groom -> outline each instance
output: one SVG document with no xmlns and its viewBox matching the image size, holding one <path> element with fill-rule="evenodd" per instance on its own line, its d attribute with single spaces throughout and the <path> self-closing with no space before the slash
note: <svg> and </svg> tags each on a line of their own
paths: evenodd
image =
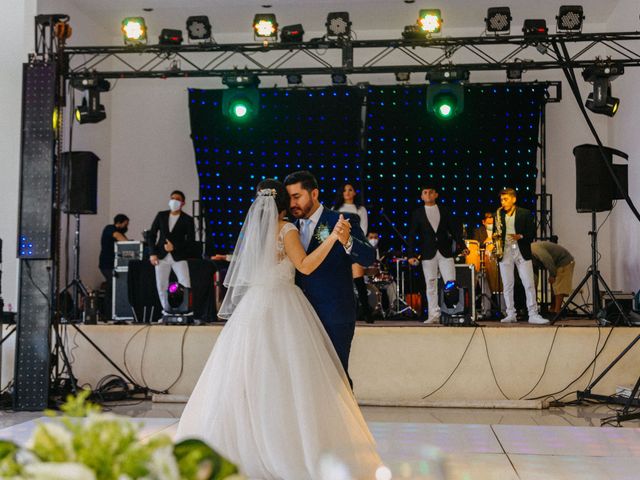
<svg viewBox="0 0 640 480">
<path fill-rule="evenodd" d="M 348 372 L 348 360 L 355 329 L 356 313 L 356 304 L 353 291 L 352 264 L 371 265 L 375 260 L 375 251 L 365 239 L 355 217 L 350 217 L 351 227 L 351 236 L 340 238 L 340 243 L 336 243 L 322 264 L 310 276 L 296 272 L 296 283 L 302 290 L 316 311 L 332 342 L 351 384 Z M 332 210 L 326 209 L 319 202 L 319 190 L 316 178 L 309 171 L 298 171 L 286 177 L 284 183 L 290 197 L 290 209 L 297 222 L 303 246 L 309 254 L 327 238 L 340 218 L 340 214 Z"/>
</svg>

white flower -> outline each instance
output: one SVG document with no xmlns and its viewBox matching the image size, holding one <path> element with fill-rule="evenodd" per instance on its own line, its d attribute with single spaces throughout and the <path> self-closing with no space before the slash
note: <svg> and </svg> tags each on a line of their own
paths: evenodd
<svg viewBox="0 0 640 480">
<path fill-rule="evenodd" d="M 329 227 L 327 223 L 322 223 L 318 225 L 315 235 L 315 237 L 319 243 L 323 243 L 330 235 L 331 233 L 329 229 Z"/>
<path fill-rule="evenodd" d="M 35 463 L 26 466 L 24 472 L 26 478 L 37 480 L 95 480 L 97 476 L 87 467 L 78 463 Z"/>
<path fill-rule="evenodd" d="M 180 480 L 180 472 L 174 455 L 172 446 L 170 445 L 156 449 L 152 454 L 148 467 L 150 472 L 149 480 Z"/>
<path fill-rule="evenodd" d="M 53 456 L 57 460 L 75 461 L 75 454 L 73 446 L 73 436 L 71 432 L 62 425 L 56 422 L 49 422 L 47 423 L 39 423 L 33 433 L 26 446 L 30 450 L 36 453 L 40 458 L 49 459 Z"/>
</svg>

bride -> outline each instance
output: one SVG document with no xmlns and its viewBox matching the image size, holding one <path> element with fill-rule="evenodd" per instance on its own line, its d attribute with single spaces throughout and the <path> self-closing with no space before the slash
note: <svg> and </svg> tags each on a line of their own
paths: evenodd
<svg viewBox="0 0 640 480">
<path fill-rule="evenodd" d="M 319 461 L 326 452 L 335 455 L 349 467 L 351 478 L 373 479 L 381 461 L 376 452 L 373 438 L 363 418 L 336 353 L 317 315 L 300 289 L 294 283 L 295 269 L 307 275 L 316 269 L 335 245 L 341 230 L 349 228 L 348 222 L 341 220 L 322 245 L 306 256 L 295 226 L 285 220 L 289 200 L 285 187 L 279 181 L 268 179 L 257 185 L 257 194 L 244 222 L 225 281 L 228 288 L 219 316 L 228 320 L 215 345 L 180 420 L 177 438 L 201 438 L 240 467 L 241 472 L 251 478 L 270 480 L 300 480 L 320 478 Z"/>
</svg>

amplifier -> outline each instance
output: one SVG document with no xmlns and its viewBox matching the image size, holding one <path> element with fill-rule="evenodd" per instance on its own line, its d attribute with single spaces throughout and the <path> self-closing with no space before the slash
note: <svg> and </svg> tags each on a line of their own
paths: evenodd
<svg viewBox="0 0 640 480">
<path fill-rule="evenodd" d="M 114 268 L 116 269 L 128 266 L 129 261 L 134 260 L 142 260 L 143 256 L 143 244 L 139 241 L 121 241 L 114 244 L 115 260 Z"/>
</svg>

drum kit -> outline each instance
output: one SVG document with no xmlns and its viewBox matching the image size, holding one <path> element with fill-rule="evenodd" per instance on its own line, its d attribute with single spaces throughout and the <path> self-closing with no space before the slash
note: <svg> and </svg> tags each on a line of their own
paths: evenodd
<svg viewBox="0 0 640 480">
<path fill-rule="evenodd" d="M 365 276 L 369 305 L 374 316 L 378 318 L 387 319 L 396 317 L 409 318 L 417 318 L 422 310 L 422 294 L 413 292 L 413 288 L 408 284 L 413 275 L 412 267 L 405 256 L 400 256 L 397 251 L 390 250 L 387 254 L 373 265 L 365 269 Z M 476 309 L 481 318 L 489 318 L 500 311 L 502 288 L 497 258 L 493 253 L 493 245 L 489 243 L 485 245 L 475 240 L 464 240 L 469 253 L 460 259 L 466 264 L 474 266 L 476 289 Z"/>
<path fill-rule="evenodd" d="M 396 256 L 392 250 L 386 256 L 382 258 L 373 265 L 365 269 L 365 275 L 369 305 L 374 316 L 383 319 L 395 317 L 417 317 L 421 306 L 420 294 L 406 293 L 407 285 L 407 275 L 403 275 L 407 269 L 411 278 L 411 266 L 408 262 L 408 257 Z"/>
</svg>

